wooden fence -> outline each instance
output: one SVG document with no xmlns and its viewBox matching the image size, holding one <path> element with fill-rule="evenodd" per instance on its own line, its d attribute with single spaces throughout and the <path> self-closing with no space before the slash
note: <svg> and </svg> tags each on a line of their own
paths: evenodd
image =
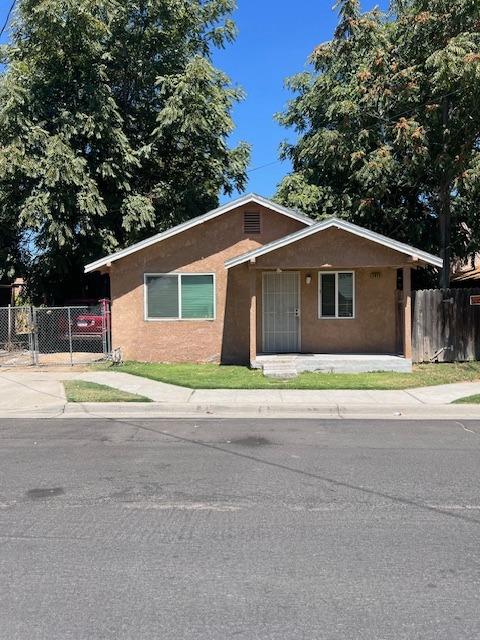
<svg viewBox="0 0 480 640">
<path fill-rule="evenodd" d="M 434 289 L 413 291 L 412 302 L 413 362 L 425 362 L 436 361 L 440 362 L 469 361 L 480 359 L 480 306 L 470 306 L 470 295 L 480 295 L 480 289 Z"/>
</svg>

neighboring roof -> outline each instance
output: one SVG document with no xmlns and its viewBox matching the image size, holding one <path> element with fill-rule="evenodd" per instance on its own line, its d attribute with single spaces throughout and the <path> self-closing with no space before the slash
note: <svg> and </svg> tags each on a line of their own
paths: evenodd
<svg viewBox="0 0 480 640">
<path fill-rule="evenodd" d="M 452 282 L 466 282 L 470 280 L 480 280 L 480 252 L 476 252 L 468 257 L 467 259 L 457 261 L 457 263 L 453 265 L 453 269 Z"/>
<path fill-rule="evenodd" d="M 275 212 L 299 221 L 307 225 L 313 225 L 314 221 L 305 215 L 297 211 L 286 208 L 268 199 L 253 193 L 251 193 L 231 201 L 205 214 L 201 215 L 153 236 L 112 254 L 108 255 L 85 266 L 85 274 L 94 271 L 112 262 L 125 257 L 137 251 L 141 250 L 164 240 L 228 212 L 242 205 L 251 203 L 264 206 Z"/>
<path fill-rule="evenodd" d="M 480 266 L 479 268 L 471 269 L 467 271 L 460 272 L 459 274 L 452 277 L 452 282 L 460 282 L 472 280 L 480 280 Z"/>
<path fill-rule="evenodd" d="M 440 257 L 433 255 L 409 245 L 402 243 L 349 222 L 333 217 L 331 217 L 306 228 L 269 243 L 259 248 L 230 259 L 225 262 L 225 266 L 229 268 L 233 267 L 279 249 L 310 236 L 333 227 L 353 234 L 407 255 L 416 257 L 420 260 L 428 264 L 438 267 L 442 267 L 442 260 Z"/>
</svg>

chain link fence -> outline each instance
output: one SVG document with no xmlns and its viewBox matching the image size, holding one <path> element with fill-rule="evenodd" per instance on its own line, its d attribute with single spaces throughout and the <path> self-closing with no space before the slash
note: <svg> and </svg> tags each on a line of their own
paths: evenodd
<svg viewBox="0 0 480 640">
<path fill-rule="evenodd" d="M 17 364 L 26 365 L 35 363 L 33 323 L 33 316 L 31 307 L 9 307 L 0 307 L 0 365 L 13 365 Z"/>
<path fill-rule="evenodd" d="M 89 363 L 109 358 L 111 351 L 110 328 L 110 308 L 109 301 L 103 300 L 96 306 L 37 307 L 0 307 L 0 366 L 51 365 L 69 365 Z"/>
</svg>

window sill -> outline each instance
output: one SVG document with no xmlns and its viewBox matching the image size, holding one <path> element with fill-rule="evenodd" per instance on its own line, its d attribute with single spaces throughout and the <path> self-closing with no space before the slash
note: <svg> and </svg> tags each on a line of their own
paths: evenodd
<svg viewBox="0 0 480 640">
<path fill-rule="evenodd" d="M 203 318 L 205 319 L 199 318 L 144 318 L 144 322 L 179 322 L 183 323 L 188 322 L 214 322 L 217 318 Z"/>
</svg>

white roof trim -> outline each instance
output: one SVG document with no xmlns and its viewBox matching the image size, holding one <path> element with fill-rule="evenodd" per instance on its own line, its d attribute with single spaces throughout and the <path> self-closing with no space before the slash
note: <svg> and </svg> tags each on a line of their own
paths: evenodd
<svg viewBox="0 0 480 640">
<path fill-rule="evenodd" d="M 417 258 L 421 261 L 437 267 L 441 267 L 443 263 L 441 258 L 406 244 L 397 241 L 349 222 L 336 218 L 329 218 L 306 228 L 267 244 L 259 248 L 228 260 L 224 263 L 227 269 L 251 260 L 286 246 L 321 231 L 334 227 L 348 232 L 399 252 Z"/>
<path fill-rule="evenodd" d="M 230 211 L 242 205 L 252 203 L 264 206 L 276 212 L 301 222 L 309 226 L 314 225 L 314 220 L 299 212 L 284 207 L 264 197 L 252 193 L 242 196 L 200 216 L 194 218 L 119 251 L 104 257 L 91 263 L 86 265 L 84 269 L 85 273 L 94 271 L 104 266 L 110 266 L 111 263 L 164 240 Z"/>
</svg>

